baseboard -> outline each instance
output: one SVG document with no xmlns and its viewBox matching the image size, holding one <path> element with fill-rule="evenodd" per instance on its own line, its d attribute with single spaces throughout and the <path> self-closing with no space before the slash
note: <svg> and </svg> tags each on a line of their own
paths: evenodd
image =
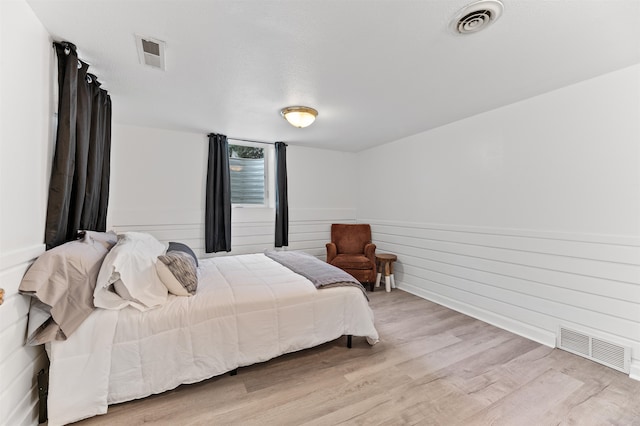
<svg viewBox="0 0 640 426">
<path fill-rule="evenodd" d="M 632 359 L 631 362 L 630 372 L 629 377 L 632 379 L 640 381 L 640 359 Z"/>
<path fill-rule="evenodd" d="M 398 282 L 397 287 L 402 290 L 469 316 L 495 326 L 541 344 L 552 348 L 556 348 L 556 334 L 521 322 L 504 316 L 457 301 L 423 289 L 418 287 Z M 640 375 L 640 370 L 637 371 Z"/>
</svg>

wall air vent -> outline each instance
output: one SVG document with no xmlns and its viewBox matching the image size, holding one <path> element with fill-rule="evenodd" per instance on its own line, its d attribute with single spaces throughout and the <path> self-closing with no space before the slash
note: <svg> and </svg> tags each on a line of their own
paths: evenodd
<svg viewBox="0 0 640 426">
<path fill-rule="evenodd" d="M 503 11 L 503 4 L 497 0 L 482 0 L 468 5 L 458 12 L 457 16 L 451 21 L 451 26 L 454 31 L 459 34 L 468 34 L 477 32 L 486 28 L 497 20 L 501 15 Z"/>
<path fill-rule="evenodd" d="M 628 374 L 630 372 L 631 354 L 631 348 L 608 342 L 598 338 L 560 326 L 557 338 L 557 347 L 559 348 L 578 355 Z"/>
<path fill-rule="evenodd" d="M 136 42 L 139 60 L 141 64 L 163 70 L 165 70 L 165 42 L 153 38 L 136 35 Z"/>
</svg>

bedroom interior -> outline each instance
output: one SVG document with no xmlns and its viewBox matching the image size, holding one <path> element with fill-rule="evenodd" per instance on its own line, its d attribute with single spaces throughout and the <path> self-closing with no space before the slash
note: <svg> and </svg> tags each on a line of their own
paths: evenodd
<svg viewBox="0 0 640 426">
<path fill-rule="evenodd" d="M 175 422 L 185 406 L 193 423 L 309 422 L 416 423 L 430 418 L 441 425 L 535 420 L 539 423 L 631 424 L 640 418 L 636 397 L 640 388 L 640 60 L 640 3 L 634 0 L 555 1 L 503 0 L 502 14 L 488 29 L 457 35 L 454 23 L 470 0 L 383 1 L 377 2 L 263 1 L 84 1 L 4 0 L 0 3 L 0 105 L 0 281 L 4 296 L 0 311 L 0 425 L 38 424 L 37 373 L 49 363 L 42 347 L 25 346 L 29 300 L 17 292 L 28 266 L 45 251 L 44 233 L 56 128 L 57 91 L 55 41 L 72 41 L 113 100 L 110 192 L 107 229 L 150 233 L 161 242 L 182 241 L 205 259 L 204 220 L 208 133 L 215 131 L 240 139 L 286 142 L 289 213 L 288 250 L 300 250 L 324 260 L 332 223 L 369 224 L 378 253 L 393 253 L 396 290 L 368 292 L 381 342 L 371 346 L 360 338 L 347 350 L 344 337 L 310 349 L 241 369 L 237 377 L 225 375 L 156 396 L 110 407 L 107 415 L 88 419 L 86 423 Z M 274 247 L 274 200 L 264 208 L 239 207 L 232 210 L 231 255 L 261 253 Z M 163 42 L 163 71 L 139 62 L 136 35 Z M 285 122 L 280 111 L 295 104 L 317 109 L 316 122 L 301 130 Z M 579 356 L 557 348 L 565 335 L 606 351 Z"/>
</svg>

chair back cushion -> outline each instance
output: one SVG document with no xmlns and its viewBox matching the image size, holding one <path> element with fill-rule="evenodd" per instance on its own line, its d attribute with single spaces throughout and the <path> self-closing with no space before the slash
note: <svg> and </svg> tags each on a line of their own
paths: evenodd
<svg viewBox="0 0 640 426">
<path fill-rule="evenodd" d="M 332 224 L 331 231 L 331 240 L 336 246 L 338 254 L 360 254 L 364 253 L 364 248 L 366 244 L 371 242 L 371 229 L 369 224 Z"/>
</svg>

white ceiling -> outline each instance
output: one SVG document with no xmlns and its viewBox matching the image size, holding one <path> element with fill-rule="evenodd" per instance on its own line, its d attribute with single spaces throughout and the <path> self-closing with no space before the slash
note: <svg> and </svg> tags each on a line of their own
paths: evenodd
<svg viewBox="0 0 640 426">
<path fill-rule="evenodd" d="M 407 136 L 640 62 L 640 0 L 502 0 L 505 7 L 502 17 L 484 32 L 463 36 L 452 33 L 448 23 L 469 0 L 278 0 L 154 1 L 146 0 L 27 0 L 54 39 L 75 42 L 81 55 L 113 97 L 114 122 L 202 133 L 217 132 L 237 137 L 348 151 L 358 151 Z M 134 34 L 157 38 L 167 43 L 165 72 L 139 65 Z M 294 129 L 279 116 L 279 109 L 291 105 L 307 105 L 320 111 L 316 123 L 305 129 Z"/>
</svg>

